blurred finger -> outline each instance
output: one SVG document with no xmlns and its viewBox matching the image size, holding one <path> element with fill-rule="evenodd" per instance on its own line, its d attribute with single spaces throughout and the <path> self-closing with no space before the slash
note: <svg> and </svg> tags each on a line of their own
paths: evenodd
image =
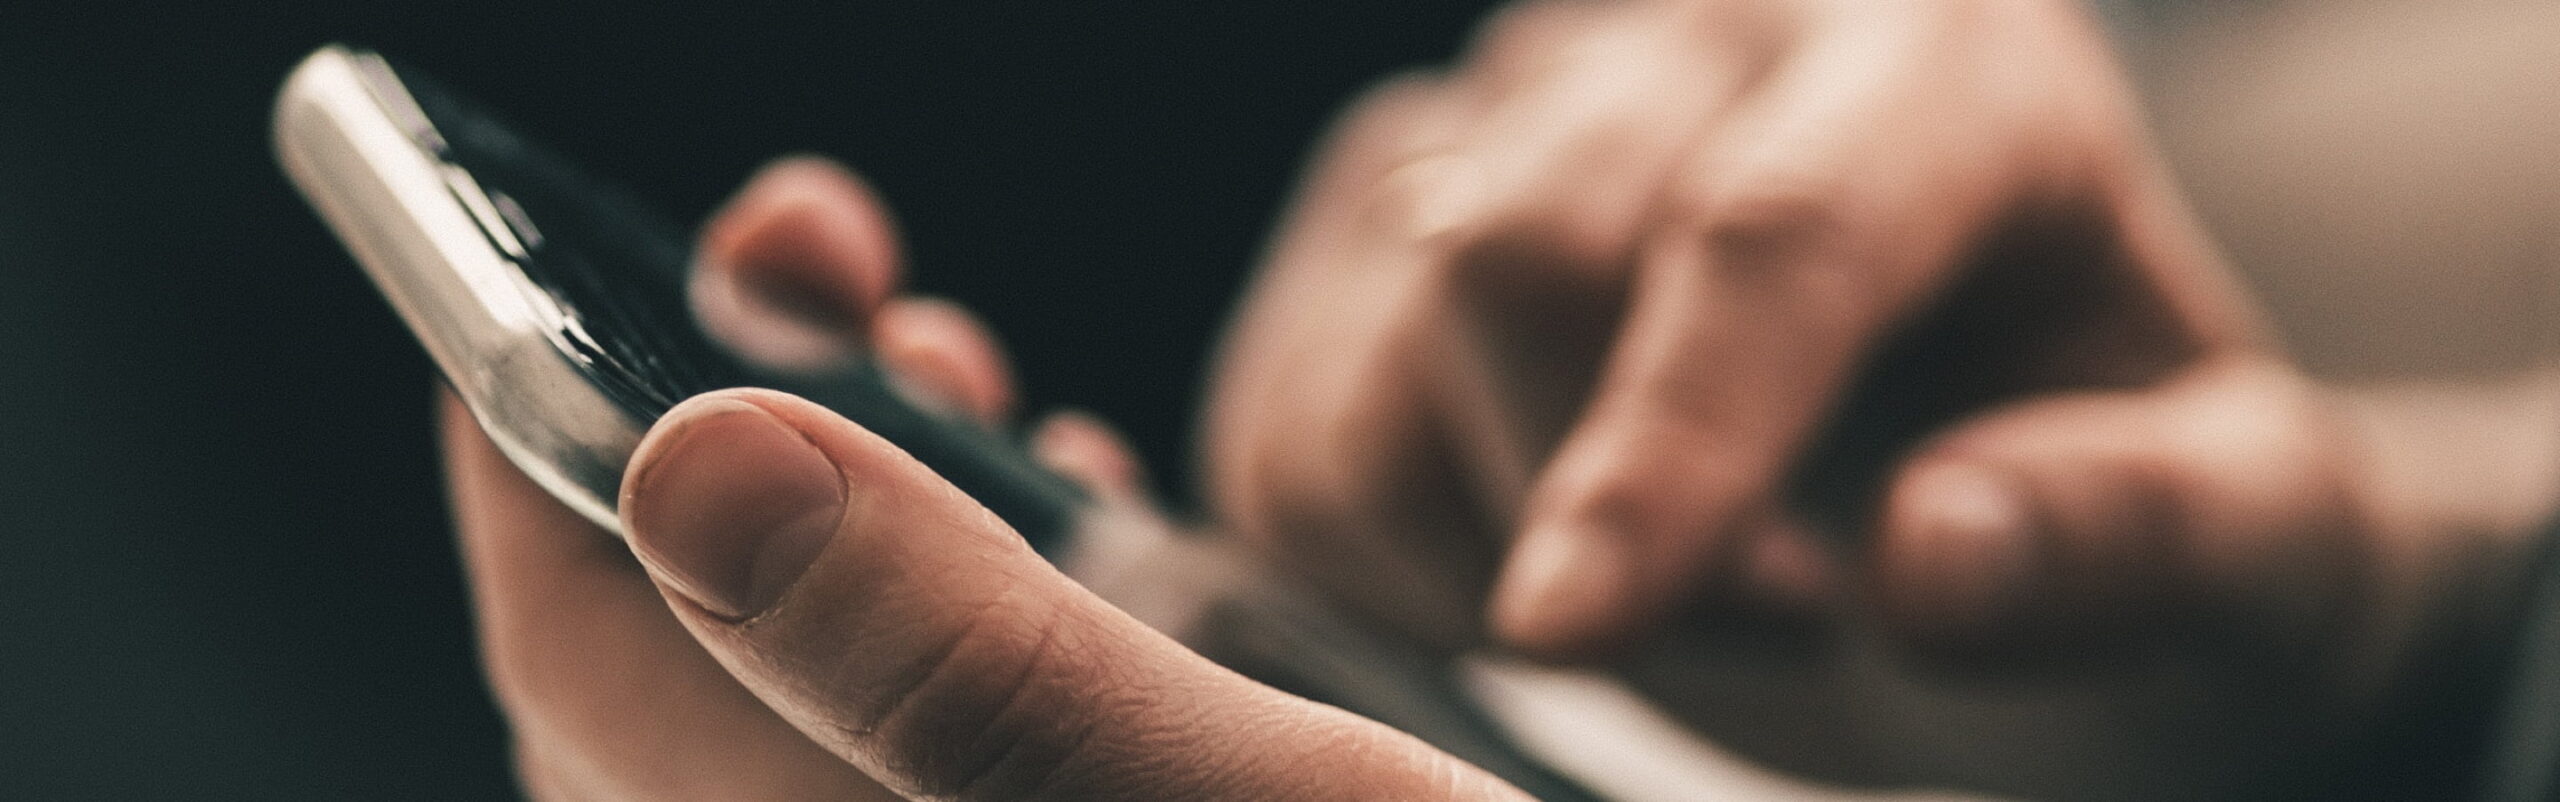
<svg viewBox="0 0 2560 802">
<path fill-rule="evenodd" d="M 2013 143 L 1981 141 L 1966 115 L 1910 81 L 1896 60 L 1937 56 L 1891 24 L 1871 24 L 1815 36 L 1760 92 L 1735 110 L 1663 194 L 1666 217 L 1639 264 L 1627 315 L 1585 411 L 1531 490 L 1518 543 L 1494 592 L 1492 625 L 1510 643 L 1531 652 L 1562 656 L 1609 649 L 1700 596 L 1747 598 L 1752 592 L 1734 580 L 1758 570 L 1735 563 L 1758 548 L 1736 536 L 1752 520 L 1768 517 L 1781 474 L 1870 344 L 1935 290 L 2040 163 Z"/>
<path fill-rule="evenodd" d="M 1005 355 L 991 331 L 966 310 L 945 300 L 903 296 L 881 306 L 872 334 L 874 350 L 894 375 L 976 420 L 993 425 L 1009 419 L 1016 402 L 1014 385 Z"/>
<path fill-rule="evenodd" d="M 1071 410 L 1051 414 L 1034 429 L 1030 439 L 1033 455 L 1051 468 L 1106 497 L 1131 501 L 1143 500 L 1147 481 L 1143 467 L 1134 450 L 1116 430 L 1092 414 Z"/>
<path fill-rule="evenodd" d="M 2305 380 L 2271 365 L 2239 362 L 2207 366 L 2155 390 L 2054 395 L 1995 410 L 1943 436 L 1911 458 L 1892 482 L 1881 523 L 1874 577 L 1892 622 L 1917 645 L 1959 651 L 2019 639 L 2115 639 L 2186 616 L 2209 615 L 2217 625 L 2253 624 L 2246 631 L 2295 633 L 2307 641 L 2341 617 L 2347 584 L 2385 556 L 2352 534 L 2367 531 L 2348 487 L 2346 438 L 2338 418 Z"/>
<path fill-rule="evenodd" d="M 838 366 L 862 343 L 876 312 L 898 282 L 901 258 L 893 226 L 885 207 L 860 179 L 838 164 L 817 156 L 779 159 L 761 170 L 707 223 L 699 238 L 690 293 L 695 316 L 708 333 L 742 354 L 774 368 L 815 371 Z"/>
<path fill-rule="evenodd" d="M 1223 521 L 1284 557 L 1310 556 L 1300 565 L 1356 605 L 1381 612 L 1417 611 L 1405 625 L 1453 640 L 1480 618 L 1471 598 L 1439 588 L 1422 589 L 1400 565 L 1449 563 L 1414 559 L 1398 524 L 1458 521 L 1468 512 L 1406 501 L 1451 498 L 1436 485 L 1406 493 L 1415 484 L 1448 484 L 1448 472 L 1376 469 L 1385 458 L 1432 453 L 1433 425 L 1409 426 L 1414 390 L 1407 328 L 1431 310 L 1422 288 L 1432 277 L 1416 228 L 1437 213 L 1408 191 L 1415 183 L 1388 175 L 1462 131 L 1473 113 L 1465 94 L 1444 77 L 1408 74 L 1371 91 L 1328 139 L 1215 361 L 1217 375 L 1203 427 L 1210 492 Z M 1400 582 L 1343 576 L 1343 567 L 1409 580 Z"/>
<path fill-rule="evenodd" d="M 1601 274 L 1618 279 L 1664 177 L 1749 78 L 1753 49 L 1705 44 L 1722 40 L 1707 3 L 1689 6 L 1669 21 L 1636 6 L 1586 3 L 1531 3 L 1514 10 L 1492 25 L 1459 74 L 1476 87 L 1478 109 L 1463 134 L 1388 177 L 1407 179 L 1426 234 L 1459 240 L 1455 269 L 1491 273 L 1474 281 L 1551 280 L 1559 273 Z"/>
</svg>

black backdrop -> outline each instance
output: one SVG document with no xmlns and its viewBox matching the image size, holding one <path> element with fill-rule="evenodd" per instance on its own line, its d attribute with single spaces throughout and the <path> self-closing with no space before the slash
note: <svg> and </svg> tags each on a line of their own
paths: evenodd
<svg viewBox="0 0 2560 802">
<path fill-rule="evenodd" d="M 0 3 L 0 798 L 477 798 L 509 796 L 504 734 L 478 682 L 429 439 L 427 365 L 353 267 L 281 181 L 266 148 L 265 111 L 276 82 L 303 52 L 332 39 L 371 44 L 477 94 L 540 136 L 681 215 L 698 217 L 761 159 L 791 150 L 830 153 L 865 170 L 899 210 L 919 285 L 981 309 L 1013 346 L 1032 406 L 1089 406 L 1130 429 L 1170 489 L 1181 490 L 1202 356 L 1312 136 L 1347 96 L 1385 72 L 1446 59 L 1487 4 L 1460 0 L 842 3 L 785 7 L 718 4 L 576 8 L 515 2 L 177 3 L 145 7 L 20 1 Z"/>
</svg>

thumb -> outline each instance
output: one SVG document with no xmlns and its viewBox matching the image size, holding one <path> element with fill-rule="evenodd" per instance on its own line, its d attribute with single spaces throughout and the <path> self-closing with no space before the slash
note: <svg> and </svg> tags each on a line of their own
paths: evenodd
<svg viewBox="0 0 2560 802">
<path fill-rule="evenodd" d="M 731 390 L 696 398 L 674 408 L 643 441 L 626 480 L 622 509 L 634 548 L 680 620 L 728 671 L 805 735 L 903 794 L 933 798 L 1519 798 L 1491 776 L 1386 727 L 1278 692 L 1212 664 L 1108 605 L 1046 564 L 997 518 L 887 441 L 813 404 L 771 391 Z"/>
<path fill-rule="evenodd" d="M 2343 426 L 2310 382 L 2279 366 L 2245 361 L 2201 366 L 2173 382 L 2144 391 L 2083 393 L 2033 399 L 1971 420 L 1918 452 L 1891 481 L 1881 518 L 1876 569 L 1885 614 L 1915 645 L 1967 648 L 2029 640 L 2105 640 L 2124 646 L 2143 632 L 2169 632 L 2185 616 L 2204 616 L 2222 625 L 2268 625 L 2246 631 L 2309 633 L 2334 619 L 2353 575 L 2373 556 L 2353 534 L 2360 531 Z"/>
</svg>

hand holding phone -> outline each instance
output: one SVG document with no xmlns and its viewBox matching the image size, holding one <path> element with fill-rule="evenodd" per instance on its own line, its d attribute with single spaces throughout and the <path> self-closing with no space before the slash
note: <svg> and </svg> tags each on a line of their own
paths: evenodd
<svg viewBox="0 0 2560 802">
<path fill-rule="evenodd" d="M 1217 798 L 1283 791 L 1410 798 L 1486 798 L 1519 793 L 1480 769 L 1393 728 L 1276 690 L 1215 665 L 1158 630 L 1215 634 L 1229 658 L 1294 690 L 1390 720 L 1560 799 L 1580 793 L 1518 754 L 1452 687 L 1444 667 L 1344 624 L 1216 546 L 1175 540 L 1109 467 L 1085 472 L 1100 496 L 1078 490 L 978 421 L 923 403 L 872 360 L 818 376 L 758 366 L 701 333 L 685 297 L 686 246 L 669 225 L 519 138 L 454 95 L 373 55 L 330 47 L 297 69 L 277 107 L 277 146 L 288 170 L 419 337 L 455 392 L 446 425 L 458 518 L 480 605 L 493 684 L 529 749 L 525 769 L 536 793 L 620 796 L 667 793 L 660 780 L 715 796 L 839 795 L 875 776 L 903 793 Z M 1090 424 L 1047 428 L 1051 457 L 1067 464 L 1126 464 L 1126 454 Z M 592 525 L 626 535 L 647 572 L 635 573 L 612 540 L 577 535 Z M 722 244 L 747 252 L 774 229 L 750 219 L 742 241 Z M 1088 587 L 1050 567 L 1043 555 L 1081 565 Z"/>
</svg>

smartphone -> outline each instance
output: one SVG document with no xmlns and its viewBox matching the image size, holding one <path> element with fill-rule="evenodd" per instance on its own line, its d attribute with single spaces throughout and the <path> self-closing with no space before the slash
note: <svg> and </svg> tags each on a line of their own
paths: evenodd
<svg viewBox="0 0 2560 802">
<path fill-rule="evenodd" d="M 898 445 L 1011 524 L 1038 551 L 1133 615 L 1246 675 L 1409 731 L 1548 800 L 1590 799 L 1589 793 L 1527 755 L 1473 702 L 1440 656 L 1355 623 L 1238 551 L 1180 537 L 1128 535 L 1145 527 L 1085 525 L 1113 515 L 1002 435 L 917 402 L 872 363 L 818 376 L 763 371 L 704 336 L 684 298 L 690 249 L 683 229 L 519 135 L 490 113 L 420 73 L 363 50 L 328 45 L 311 55 L 290 74 L 273 110 L 275 151 L 288 176 L 386 297 L 479 425 L 512 463 L 558 499 L 607 530 L 622 534 L 615 507 L 626 463 L 648 427 L 675 404 L 697 393 L 738 386 L 779 388 L 828 407 Z"/>
<path fill-rule="evenodd" d="M 875 365 L 863 360 L 829 375 L 784 374 L 761 369 L 707 338 L 691 317 L 684 290 L 690 247 L 682 231 L 623 193 L 515 134 L 492 114 L 425 76 L 372 53 L 333 45 L 311 55 L 290 75 L 274 109 L 274 145 L 287 174 L 381 290 L 485 432 L 518 468 L 567 505 L 612 532 L 621 530 L 615 508 L 626 462 L 647 428 L 678 401 L 711 390 L 748 385 L 786 390 L 832 408 L 906 450 L 1010 523 L 1046 555 L 1065 548 L 1084 495 L 996 432 L 916 402 Z"/>
</svg>

